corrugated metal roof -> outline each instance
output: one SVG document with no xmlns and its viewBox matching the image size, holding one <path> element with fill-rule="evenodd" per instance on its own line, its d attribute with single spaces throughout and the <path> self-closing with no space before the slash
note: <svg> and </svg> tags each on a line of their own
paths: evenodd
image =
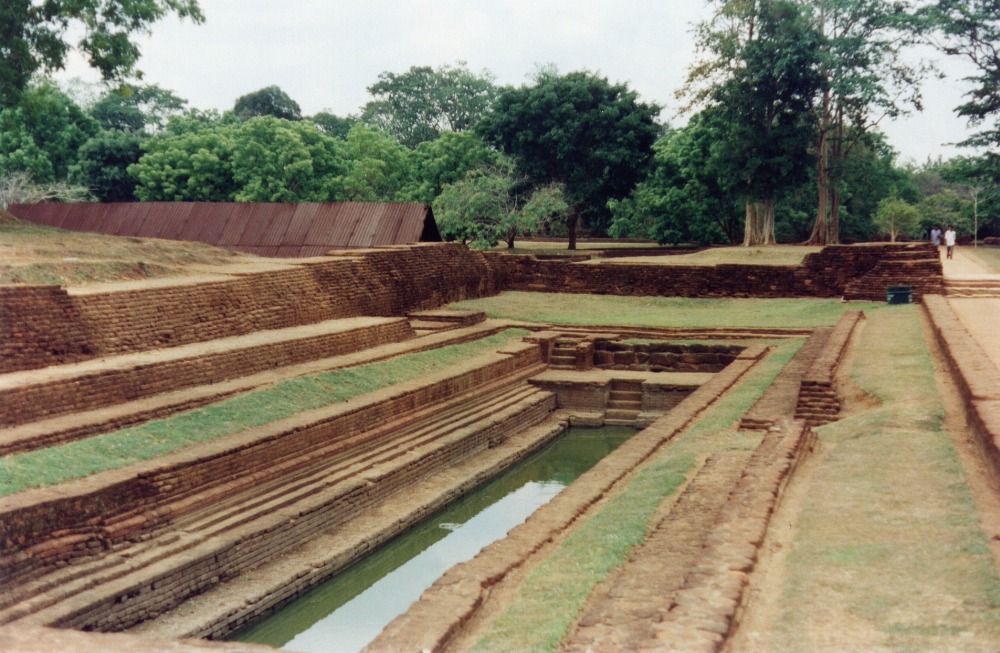
<svg viewBox="0 0 1000 653">
<path fill-rule="evenodd" d="M 145 203 L 83 203 L 11 205 L 8 210 L 17 217 L 31 222 L 72 230 L 123 236 L 149 237 L 202 242 L 272 257 L 297 257 L 321 255 L 330 249 L 379 247 L 427 241 L 437 242 L 441 239 L 429 205 L 409 203 L 237 203 L 149 202 Z"/>
</svg>

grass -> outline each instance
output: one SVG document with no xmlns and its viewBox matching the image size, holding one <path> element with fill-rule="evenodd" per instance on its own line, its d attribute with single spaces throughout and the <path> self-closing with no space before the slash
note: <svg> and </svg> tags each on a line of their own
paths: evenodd
<svg viewBox="0 0 1000 653">
<path fill-rule="evenodd" d="M 854 359 L 851 375 L 862 388 L 881 399 L 881 404 L 819 429 L 822 451 L 812 474 L 787 561 L 779 615 L 774 634 L 774 650 L 994 650 L 1000 638 L 1000 578 L 951 438 L 943 423 L 943 408 L 916 309 L 910 305 L 868 315 Z"/>
<path fill-rule="evenodd" d="M 698 457 L 709 450 L 756 447 L 760 436 L 736 434 L 735 424 L 765 390 L 801 345 L 801 340 L 789 340 L 781 343 L 735 390 L 728 393 L 693 426 L 642 470 L 624 490 L 562 543 L 528 575 L 515 598 L 489 627 L 475 647 L 475 651 L 556 651 L 594 587 L 624 562 L 632 550 L 644 540 L 654 514 L 661 503 L 681 486 Z"/>
<path fill-rule="evenodd" d="M 465 301 L 450 305 L 453 309 L 485 311 L 490 317 L 521 320 L 530 322 L 588 326 L 620 326 L 674 328 L 809 328 L 833 325 L 847 308 L 869 311 L 884 307 L 884 303 L 854 302 L 846 304 L 836 299 L 695 299 L 668 297 L 627 297 L 596 295 L 523 292 L 505 292 L 497 296 Z"/>
<path fill-rule="evenodd" d="M 93 283 L 158 277 L 181 274 L 188 265 L 219 265 L 250 261 L 261 261 L 258 257 L 197 243 L 126 237 L 70 231 L 19 221 L 0 222 L 0 283 L 53 284 L 83 285 Z"/>
<path fill-rule="evenodd" d="M 369 364 L 286 380 L 271 387 L 168 418 L 58 446 L 33 451 L 0 459 L 0 496 L 6 496 L 30 488 L 43 487 L 134 464 L 168 454 L 185 447 L 279 420 L 304 411 L 336 403 L 440 370 L 486 352 L 499 349 L 512 339 L 526 335 L 527 331 L 514 329 L 474 341 L 411 354 Z"/>
<path fill-rule="evenodd" d="M 795 245 L 778 245 L 766 247 L 715 247 L 691 253 L 657 256 L 636 256 L 624 258 L 591 260 L 586 264 L 631 264 L 638 263 L 674 266 L 713 266 L 726 264 L 747 265 L 796 266 L 802 263 L 806 255 L 820 251 L 822 247 Z"/>
</svg>

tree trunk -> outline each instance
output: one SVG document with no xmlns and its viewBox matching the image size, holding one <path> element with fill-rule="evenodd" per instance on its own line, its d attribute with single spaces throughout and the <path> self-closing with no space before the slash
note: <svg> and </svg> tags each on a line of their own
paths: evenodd
<svg viewBox="0 0 1000 653">
<path fill-rule="evenodd" d="M 830 214 L 826 244 L 840 244 L 839 222 L 841 203 L 841 197 L 840 178 L 845 156 L 843 140 L 844 122 L 843 110 L 838 108 L 835 118 L 834 135 L 831 147 L 831 157 L 834 173 L 830 181 L 831 195 Z"/>
<path fill-rule="evenodd" d="M 806 244 L 815 245 L 826 245 L 829 232 L 829 210 L 830 188 L 829 163 L 828 123 L 830 96 L 829 89 L 823 94 L 823 106 L 821 111 L 818 140 L 816 148 L 817 160 L 817 212 L 812 232 Z"/>
<path fill-rule="evenodd" d="M 774 232 L 775 228 L 774 205 L 773 199 L 747 201 L 746 208 L 744 246 L 772 245 L 776 243 Z"/>
<path fill-rule="evenodd" d="M 570 250 L 577 250 L 577 228 L 579 217 L 574 211 L 567 219 L 568 235 L 569 239 L 568 248 Z"/>
</svg>

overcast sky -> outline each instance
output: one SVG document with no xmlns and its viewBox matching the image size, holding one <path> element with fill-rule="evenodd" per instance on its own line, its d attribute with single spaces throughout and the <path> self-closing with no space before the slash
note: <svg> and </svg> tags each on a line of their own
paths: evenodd
<svg viewBox="0 0 1000 653">
<path fill-rule="evenodd" d="M 438 67 L 465 61 L 473 72 L 491 71 L 499 84 L 523 84 L 539 65 L 554 63 L 562 73 L 584 69 L 602 74 L 614 82 L 625 82 L 645 100 L 667 107 L 662 117 L 677 125 L 675 91 L 680 87 L 694 55 L 692 25 L 708 15 L 704 0 L 403 0 L 199 0 L 206 19 L 200 26 L 171 17 L 153 26 L 151 37 L 141 39 L 144 80 L 175 92 L 194 108 L 227 110 L 240 95 L 276 84 L 301 105 L 306 116 L 327 109 L 340 116 L 356 113 L 369 98 L 367 90 L 383 71 L 402 72 L 415 65 Z M 929 157 L 950 156 L 964 152 L 947 144 L 966 137 L 966 122 L 952 113 L 968 87 L 959 79 L 925 82 L 925 112 L 882 126 L 903 162 L 921 163 Z M 92 78 L 83 62 L 74 60 L 60 77 Z M 948 69 L 964 74 L 956 62 L 943 62 Z"/>
</svg>

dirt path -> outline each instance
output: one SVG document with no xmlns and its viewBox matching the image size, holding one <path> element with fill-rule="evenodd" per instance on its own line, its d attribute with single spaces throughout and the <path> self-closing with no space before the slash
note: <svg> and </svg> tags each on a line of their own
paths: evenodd
<svg viewBox="0 0 1000 653">
<path fill-rule="evenodd" d="M 1000 312 L 1000 298 L 953 298 L 948 299 L 962 323 L 973 337 L 978 341 L 994 364 L 1000 369 Z M 945 279 L 971 279 L 994 282 L 1000 288 L 1000 275 L 990 273 L 967 249 L 956 248 L 953 259 L 942 259 Z"/>
</svg>

